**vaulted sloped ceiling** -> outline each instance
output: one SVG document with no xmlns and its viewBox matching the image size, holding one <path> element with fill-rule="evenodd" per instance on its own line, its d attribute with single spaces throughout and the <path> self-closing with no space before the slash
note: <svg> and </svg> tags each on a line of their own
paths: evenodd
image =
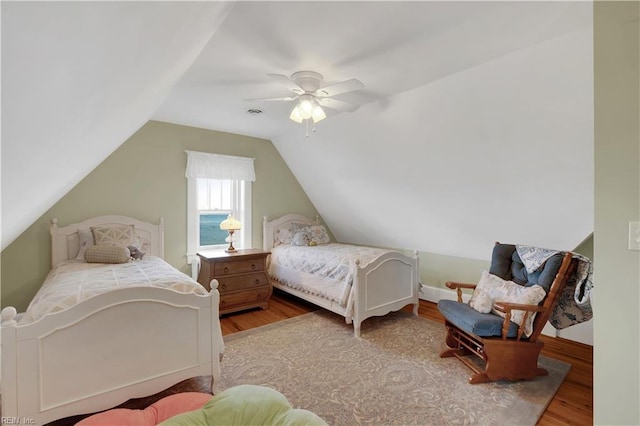
<svg viewBox="0 0 640 426">
<path fill-rule="evenodd" d="M 593 140 L 592 5 L 588 2 L 298 2 L 178 3 L 47 3 L 3 4 L 2 101 L 2 243 L 4 247 L 149 118 L 271 139 L 337 238 L 342 241 L 420 250 L 486 260 L 492 243 L 497 240 L 572 249 L 593 231 Z M 250 98 L 287 95 L 287 91 L 266 76 L 270 73 L 286 74 L 308 69 L 323 73 L 327 84 L 358 77 L 366 88 L 339 97 L 363 105 L 356 113 L 329 113 L 308 139 L 304 127 L 287 120 L 292 104 L 246 102 Z M 264 110 L 260 116 L 247 115 L 248 107 Z"/>
<path fill-rule="evenodd" d="M 2 245 L 3 249 L 145 123 L 149 120 L 176 82 L 199 54 L 230 9 L 228 2 L 2 2 Z"/>
</svg>

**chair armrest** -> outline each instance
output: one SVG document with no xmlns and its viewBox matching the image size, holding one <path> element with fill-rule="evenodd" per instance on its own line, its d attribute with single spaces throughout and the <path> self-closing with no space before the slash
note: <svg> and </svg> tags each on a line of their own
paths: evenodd
<svg viewBox="0 0 640 426">
<path fill-rule="evenodd" d="M 520 340 L 524 334 L 524 325 L 527 318 L 532 312 L 543 312 L 544 308 L 537 305 L 512 303 L 506 302 L 495 302 L 493 306 L 495 310 L 505 314 L 501 334 L 502 332 L 502 339 L 505 340 L 510 326 L 511 314 L 511 310 L 520 310 L 525 312 L 522 322 L 518 329 L 517 340 Z"/>
<path fill-rule="evenodd" d="M 450 281 L 446 281 L 445 286 L 451 289 L 462 288 L 474 289 L 477 285 L 477 284 L 462 283 L 458 282 Z"/>
<path fill-rule="evenodd" d="M 474 289 L 477 285 L 475 284 L 463 283 L 451 281 L 446 281 L 445 285 L 449 288 L 457 290 L 457 301 L 461 303 L 462 301 L 462 289 Z"/>
<path fill-rule="evenodd" d="M 505 313 L 509 312 L 513 310 L 519 310 L 531 312 L 541 312 L 545 309 L 537 305 L 524 304 L 520 304 L 505 302 L 494 302 L 493 308 L 500 312 Z"/>
</svg>

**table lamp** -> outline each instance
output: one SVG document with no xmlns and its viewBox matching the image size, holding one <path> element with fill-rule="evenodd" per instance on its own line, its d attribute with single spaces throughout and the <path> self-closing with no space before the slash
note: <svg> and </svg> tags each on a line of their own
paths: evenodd
<svg viewBox="0 0 640 426">
<path fill-rule="evenodd" d="M 240 222 L 234 218 L 231 214 L 227 216 L 229 217 L 220 223 L 220 229 L 227 231 L 229 234 L 228 240 L 230 244 L 229 247 L 224 252 L 232 253 L 237 251 L 233 245 L 233 235 L 235 231 L 240 230 L 242 226 Z"/>
</svg>

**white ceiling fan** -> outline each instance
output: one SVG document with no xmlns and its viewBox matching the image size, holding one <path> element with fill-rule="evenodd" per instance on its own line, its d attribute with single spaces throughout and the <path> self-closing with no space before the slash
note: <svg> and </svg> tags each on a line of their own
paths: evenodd
<svg viewBox="0 0 640 426">
<path fill-rule="evenodd" d="M 285 97 L 247 99 L 247 101 L 299 101 L 291 112 L 290 119 L 299 123 L 311 119 L 315 123 L 327 117 L 322 107 L 326 107 L 340 111 L 352 112 L 358 109 L 360 105 L 345 101 L 331 98 L 336 95 L 357 90 L 364 88 L 364 84 L 356 79 L 351 79 L 338 83 L 323 87 L 323 75 L 313 71 L 298 71 L 289 77 L 279 74 L 267 74 L 272 78 L 280 82 L 294 94 L 294 95 Z"/>
</svg>

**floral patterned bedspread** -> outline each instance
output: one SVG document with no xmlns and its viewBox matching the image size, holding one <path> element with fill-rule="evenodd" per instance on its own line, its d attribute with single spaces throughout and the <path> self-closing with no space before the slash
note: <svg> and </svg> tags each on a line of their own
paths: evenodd
<svg viewBox="0 0 640 426">
<path fill-rule="evenodd" d="M 362 246 L 348 245 L 336 243 L 330 243 L 313 246 L 280 245 L 272 249 L 269 270 L 269 275 L 286 285 L 325 297 L 338 303 L 342 306 L 346 305 L 354 278 L 356 261 L 359 260 L 361 268 L 367 265 L 389 250 Z M 309 280 L 302 280 L 298 282 L 292 277 L 299 276 L 312 275 L 318 277 L 325 278 L 327 288 L 310 288 L 304 285 Z M 294 271 L 300 274 L 291 273 Z"/>
<path fill-rule="evenodd" d="M 176 269 L 159 257 L 146 255 L 142 260 L 119 264 L 111 264 L 89 263 L 74 261 L 64 262 L 57 265 L 49 272 L 44 283 L 31 302 L 20 322 L 22 324 L 36 321 L 47 314 L 64 310 L 82 301 L 117 288 L 136 287 L 157 287 L 171 289 L 178 292 L 205 295 L 209 293 L 203 287 L 190 277 Z"/>
</svg>

